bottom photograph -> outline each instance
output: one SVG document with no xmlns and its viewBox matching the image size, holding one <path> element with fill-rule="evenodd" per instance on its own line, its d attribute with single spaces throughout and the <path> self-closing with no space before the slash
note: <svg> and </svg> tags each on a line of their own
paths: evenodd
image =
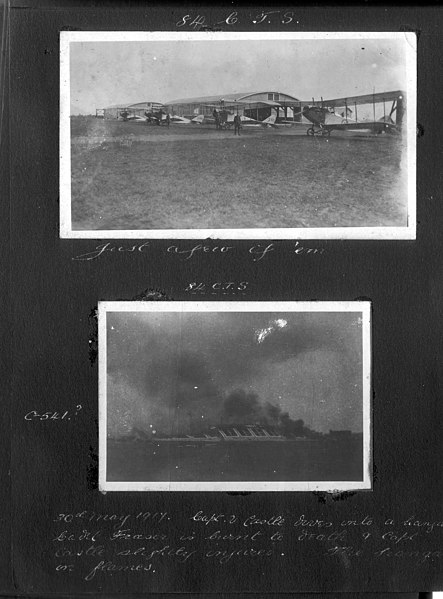
<svg viewBox="0 0 443 599">
<path fill-rule="evenodd" d="M 370 302 L 345 302 L 234 302 L 155 302 L 100 302 L 98 308 L 99 338 L 99 489 L 105 491 L 322 491 L 371 489 L 371 365 Z"/>
</svg>

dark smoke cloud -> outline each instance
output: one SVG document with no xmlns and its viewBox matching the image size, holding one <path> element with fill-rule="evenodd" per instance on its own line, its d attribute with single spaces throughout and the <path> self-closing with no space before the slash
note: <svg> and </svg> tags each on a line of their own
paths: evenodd
<svg viewBox="0 0 443 599">
<path fill-rule="evenodd" d="M 263 422 L 267 421 L 264 410 L 264 406 L 260 402 L 258 396 L 254 393 L 248 393 L 242 389 L 232 391 L 223 402 L 221 420 L 222 424 L 250 424 Z"/>
<path fill-rule="evenodd" d="M 314 433 L 309 428 L 305 426 L 302 419 L 295 420 L 291 418 L 288 412 L 283 411 L 280 407 L 269 402 L 262 403 L 256 393 L 249 393 L 242 389 L 237 389 L 230 393 L 226 398 L 223 403 L 222 413 L 220 419 L 220 423 L 228 425 L 249 425 L 253 424 L 268 425 L 280 428 L 285 435 L 290 436 L 310 436 Z"/>
</svg>

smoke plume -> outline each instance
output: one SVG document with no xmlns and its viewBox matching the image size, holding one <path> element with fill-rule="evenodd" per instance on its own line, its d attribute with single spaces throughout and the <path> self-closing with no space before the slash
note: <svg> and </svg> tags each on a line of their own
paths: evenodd
<svg viewBox="0 0 443 599">
<path fill-rule="evenodd" d="M 307 436 L 313 432 L 305 425 L 302 419 L 295 420 L 291 418 L 288 412 L 282 410 L 280 407 L 269 402 L 262 403 L 259 398 L 255 393 L 249 393 L 242 389 L 237 389 L 230 393 L 223 402 L 223 407 L 220 421 L 222 424 L 243 425 L 253 424 L 268 425 L 280 428 L 285 435 L 292 436 Z"/>
</svg>

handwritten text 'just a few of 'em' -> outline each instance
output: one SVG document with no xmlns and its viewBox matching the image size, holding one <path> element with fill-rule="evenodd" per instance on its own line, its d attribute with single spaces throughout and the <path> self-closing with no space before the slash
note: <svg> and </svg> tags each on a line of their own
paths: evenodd
<svg viewBox="0 0 443 599">
<path fill-rule="evenodd" d="M 172 256 L 175 256 L 184 261 L 203 255 L 225 255 L 235 253 L 236 247 L 234 246 L 210 245 L 199 243 L 190 247 L 175 245 L 171 245 L 166 248 L 165 253 Z M 74 261 L 92 261 L 109 254 L 127 253 L 131 254 L 146 253 L 147 249 L 150 245 L 149 240 L 140 244 L 128 245 L 116 245 L 109 242 L 96 246 L 93 251 L 78 255 L 72 258 Z M 273 243 L 262 244 L 258 243 L 247 248 L 246 253 L 254 262 L 258 262 L 264 259 L 268 255 L 282 248 Z M 308 255 L 320 255 L 324 253 L 324 248 L 316 248 L 303 246 L 299 241 L 295 241 L 291 247 L 285 247 L 284 251 L 297 256 Z"/>
</svg>

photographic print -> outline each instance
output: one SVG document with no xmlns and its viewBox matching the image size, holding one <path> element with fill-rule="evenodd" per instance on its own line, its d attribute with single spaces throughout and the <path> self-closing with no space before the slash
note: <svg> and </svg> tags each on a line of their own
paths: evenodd
<svg viewBox="0 0 443 599">
<path fill-rule="evenodd" d="M 416 38 L 414 33 L 385 32 L 311 33 L 140 32 L 105 32 L 61 31 L 60 38 L 61 59 L 60 90 L 60 236 L 71 238 L 161 238 L 296 239 L 415 239 Z"/>
<path fill-rule="evenodd" d="M 102 491 L 206 491 L 229 490 L 300 491 L 370 489 L 370 303 L 364 302 L 99 302 L 99 486 Z"/>
</svg>

